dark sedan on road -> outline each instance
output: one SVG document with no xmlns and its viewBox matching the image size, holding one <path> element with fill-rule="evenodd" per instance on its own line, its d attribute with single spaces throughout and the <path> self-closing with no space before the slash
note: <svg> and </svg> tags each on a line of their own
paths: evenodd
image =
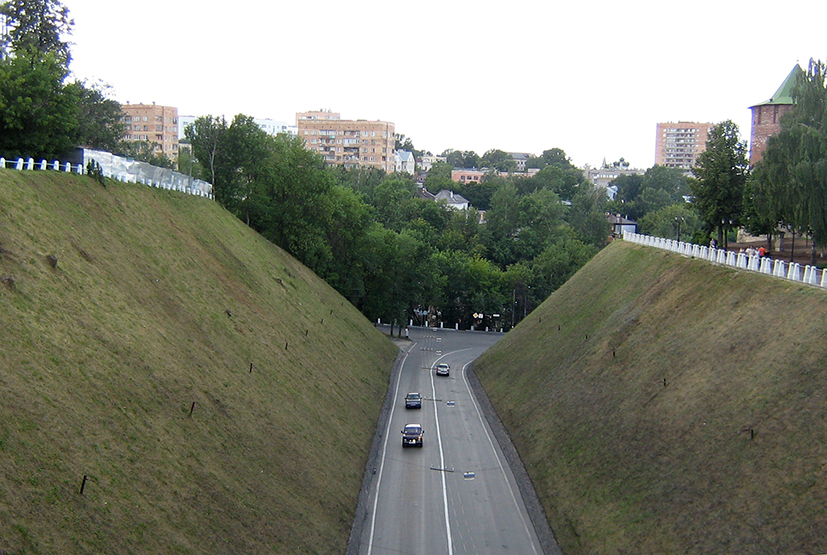
<svg viewBox="0 0 827 555">
<path fill-rule="evenodd" d="M 420 393 L 416 392 L 409 392 L 405 397 L 405 409 L 417 409 L 421 408 L 421 397 Z"/>
<path fill-rule="evenodd" d="M 401 432 L 403 436 L 402 439 L 402 448 L 411 446 L 420 447 L 424 446 L 422 437 L 424 432 L 420 424 L 406 424 L 405 428 Z"/>
</svg>

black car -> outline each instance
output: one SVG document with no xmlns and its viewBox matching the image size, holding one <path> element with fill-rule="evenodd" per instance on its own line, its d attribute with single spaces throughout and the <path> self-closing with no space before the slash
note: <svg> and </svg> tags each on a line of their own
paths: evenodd
<svg viewBox="0 0 827 555">
<path fill-rule="evenodd" d="M 416 392 L 409 392 L 405 397 L 405 409 L 421 409 L 421 397 L 420 393 Z"/>
<path fill-rule="evenodd" d="M 420 424 L 406 424 L 404 429 L 401 432 L 403 436 L 402 439 L 402 444 L 403 448 L 408 446 L 423 447 L 423 441 L 422 437 L 424 432 Z"/>
</svg>

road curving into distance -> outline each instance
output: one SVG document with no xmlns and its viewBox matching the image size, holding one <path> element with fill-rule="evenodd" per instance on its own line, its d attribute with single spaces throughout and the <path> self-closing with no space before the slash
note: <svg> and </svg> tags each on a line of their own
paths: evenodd
<svg viewBox="0 0 827 555">
<path fill-rule="evenodd" d="M 467 371 L 470 364 L 502 336 L 498 333 L 416 328 L 408 330 L 410 342 L 400 342 L 402 351 L 395 367 L 366 473 L 347 553 L 353 555 L 428 554 L 560 554 L 523 467 L 512 469 L 508 462 L 520 464 L 511 446 L 487 403 L 487 399 L 477 400 Z M 409 423 L 420 423 L 424 431 L 422 447 L 402 447 L 402 429 Z M 422 409 L 405 409 L 405 394 L 418 391 L 422 396 Z M 436 376 L 435 368 L 438 363 L 450 364 L 450 376 Z M 487 420 L 494 416 L 493 429 Z"/>
</svg>

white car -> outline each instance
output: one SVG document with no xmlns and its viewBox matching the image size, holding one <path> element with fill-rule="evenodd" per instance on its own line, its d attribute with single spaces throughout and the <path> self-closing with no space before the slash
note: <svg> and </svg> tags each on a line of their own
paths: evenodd
<svg viewBox="0 0 827 555">
<path fill-rule="evenodd" d="M 439 363 L 436 367 L 436 375 L 441 376 L 449 376 L 450 374 L 450 366 L 446 363 Z"/>
</svg>

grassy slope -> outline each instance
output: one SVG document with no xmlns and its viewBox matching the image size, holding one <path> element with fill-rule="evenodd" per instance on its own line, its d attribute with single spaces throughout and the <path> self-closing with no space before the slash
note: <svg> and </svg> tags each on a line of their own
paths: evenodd
<svg viewBox="0 0 827 555">
<path fill-rule="evenodd" d="M 475 369 L 511 434 L 534 482 L 558 540 L 566 554 L 665 553 L 827 553 L 827 364 L 824 341 L 827 330 L 827 292 L 619 241 L 604 250 L 529 317 L 475 363 Z"/>
<path fill-rule="evenodd" d="M 0 549 L 15 553 L 332 553 L 345 550 L 366 459 L 396 348 L 349 304 L 301 264 L 248 229 L 210 200 L 111 181 L 106 189 L 88 178 L 45 172 L 0 171 L 0 276 L 13 276 L 13 287 L 0 287 L 0 321 L 3 341 L 0 361 Z M 78 493 L 83 475 L 89 476 L 83 496 Z M 49 254 L 57 258 L 56 269 L 47 262 Z"/>
</svg>

